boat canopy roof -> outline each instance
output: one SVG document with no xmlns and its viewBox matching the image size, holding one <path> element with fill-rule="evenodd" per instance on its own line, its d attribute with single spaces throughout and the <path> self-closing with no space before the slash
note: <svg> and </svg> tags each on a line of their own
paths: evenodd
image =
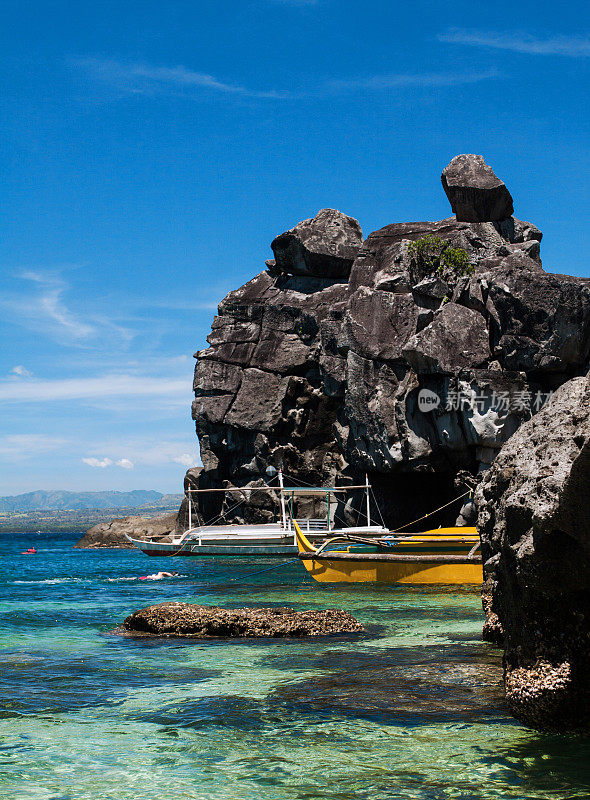
<svg viewBox="0 0 590 800">
<path fill-rule="evenodd" d="M 286 493 L 297 495 L 322 495 L 340 493 L 348 491 L 351 488 L 358 488 L 356 487 L 286 487 L 282 490 Z"/>
<path fill-rule="evenodd" d="M 290 487 L 284 486 L 282 491 L 294 495 L 320 495 L 324 496 L 327 494 L 343 493 L 352 490 L 370 488 L 369 484 L 354 485 L 337 487 L 312 487 L 298 486 Z M 185 490 L 186 494 L 214 492 L 221 492 L 225 493 L 238 492 L 258 492 L 263 491 L 276 492 L 281 491 L 281 487 L 277 486 L 252 486 L 234 487 L 210 488 L 196 489 L 189 487 Z"/>
</svg>

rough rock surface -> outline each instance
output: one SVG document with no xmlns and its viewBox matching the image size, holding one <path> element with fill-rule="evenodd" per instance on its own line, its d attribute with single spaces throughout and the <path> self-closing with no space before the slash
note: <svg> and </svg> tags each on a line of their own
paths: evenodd
<svg viewBox="0 0 590 800">
<path fill-rule="evenodd" d="M 513 213 L 513 200 L 506 186 L 495 174 L 491 168 L 480 155 L 462 154 L 453 158 L 443 171 L 441 178 L 443 187 L 458 221 L 475 222 L 493 222 L 510 218 Z"/>
<path fill-rule="evenodd" d="M 148 518 L 137 516 L 130 516 L 105 523 L 101 523 L 89 529 L 82 538 L 76 543 L 75 548 L 133 548 L 132 544 L 125 538 L 125 534 L 139 538 L 151 537 L 156 538 L 164 537 L 175 529 L 178 515 L 174 513 Z"/>
<path fill-rule="evenodd" d="M 295 227 L 276 237 L 271 244 L 275 256 L 274 265 L 277 271 L 297 275 L 315 276 L 322 278 L 348 277 L 353 262 L 363 242 L 362 230 L 357 220 L 333 209 L 321 209 L 315 217 L 298 223 Z"/>
<path fill-rule="evenodd" d="M 487 637 L 504 643 L 506 699 L 513 714 L 526 724 L 541 729 L 590 729 L 590 376 L 573 379 L 556 392 L 549 405 L 521 427 L 505 445 L 478 488 L 479 524 L 486 577 Z"/>
<path fill-rule="evenodd" d="M 276 638 L 299 637 L 362 632 L 364 628 L 353 616 L 346 612 L 334 609 L 305 611 L 296 611 L 291 608 L 254 608 L 228 609 L 177 602 L 168 602 L 145 608 L 134 613 L 125 619 L 122 627 L 124 631 L 164 636 L 188 636 L 198 638 L 230 637 L 237 638 L 271 637 Z"/>
<path fill-rule="evenodd" d="M 208 340 L 210 346 L 196 354 L 194 415 L 204 468 L 197 480 L 201 488 L 265 486 L 267 465 L 284 466 L 286 474 L 309 484 L 362 483 L 367 472 L 386 523 L 392 526 L 409 521 L 459 495 L 453 480 L 460 469 L 474 474 L 490 465 L 496 453 L 520 425 L 538 411 L 551 391 L 572 377 L 586 373 L 590 365 L 590 281 L 543 271 L 539 254 L 541 233 L 533 224 L 510 217 L 497 222 L 461 222 L 453 217 L 434 222 L 394 223 L 370 234 L 354 257 L 355 237 L 345 236 L 350 273 L 303 266 L 296 275 L 292 255 L 282 259 L 275 239 L 276 262 L 221 300 Z M 199 495 L 199 514 L 205 521 L 226 510 L 228 519 L 238 521 L 271 521 L 277 516 L 277 500 L 268 493 L 245 493 L 243 499 L 224 493 Z M 473 274 L 446 280 L 410 252 L 407 243 L 431 234 L 468 253 Z M 314 220 L 302 223 L 304 230 L 315 229 L 313 250 L 323 258 L 339 251 L 343 238 L 330 225 L 314 228 Z M 355 522 L 363 501 L 360 492 L 335 512 L 342 523 Z M 418 395 L 425 388 L 438 395 L 441 404 L 426 413 L 419 408 Z M 431 521 L 434 525 L 453 523 L 461 510 L 455 504 Z M 297 248 L 307 247 L 304 234 L 296 234 Z"/>
</svg>

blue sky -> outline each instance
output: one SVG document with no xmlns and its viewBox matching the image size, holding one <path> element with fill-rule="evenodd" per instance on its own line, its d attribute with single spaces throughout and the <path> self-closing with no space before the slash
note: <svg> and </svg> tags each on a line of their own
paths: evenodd
<svg viewBox="0 0 590 800">
<path fill-rule="evenodd" d="M 588 88 L 590 33 L 586 3 L 506 2 L 489 3 L 416 0 L 413 4 L 376 0 L 225 0 L 91 2 L 6 2 L 2 2 L 2 146 L 4 173 L 0 286 L 0 495 L 40 488 L 180 490 L 186 465 L 197 462 L 198 449 L 190 411 L 193 352 L 202 347 L 218 300 L 262 269 L 274 236 L 323 207 L 335 207 L 359 219 L 365 234 L 390 222 L 449 217 L 450 209 L 440 184 L 441 170 L 457 152 L 481 152 L 513 193 L 516 217 L 534 222 L 544 231 L 542 254 L 547 271 L 588 275 Z"/>
</svg>

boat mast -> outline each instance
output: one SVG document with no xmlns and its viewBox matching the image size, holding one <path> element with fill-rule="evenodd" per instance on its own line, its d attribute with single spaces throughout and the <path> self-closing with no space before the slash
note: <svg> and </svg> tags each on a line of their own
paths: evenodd
<svg viewBox="0 0 590 800">
<path fill-rule="evenodd" d="M 283 529 L 287 531 L 287 522 L 285 502 L 284 491 L 284 485 L 282 469 L 279 469 L 278 474 L 279 479 L 280 495 L 281 508 Z"/>
<path fill-rule="evenodd" d="M 366 473 L 366 508 L 367 526 L 371 526 L 370 511 L 370 495 L 369 491 L 370 487 L 368 479 L 368 473 Z"/>
<path fill-rule="evenodd" d="M 188 529 L 189 531 L 192 527 L 192 512 L 191 495 L 191 491 L 190 486 L 187 491 L 188 493 Z"/>
</svg>

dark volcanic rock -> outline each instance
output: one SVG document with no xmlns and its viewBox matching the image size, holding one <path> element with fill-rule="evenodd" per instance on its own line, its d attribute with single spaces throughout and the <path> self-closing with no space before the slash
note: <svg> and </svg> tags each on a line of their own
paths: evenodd
<svg viewBox="0 0 590 800">
<path fill-rule="evenodd" d="M 471 154 L 462 154 L 455 157 L 443 171 L 441 178 L 444 189 L 458 221 L 474 222 L 499 221 L 510 217 L 513 213 L 513 203 L 511 195 L 503 182 L 498 178 L 482 156 Z"/>
<path fill-rule="evenodd" d="M 76 543 L 75 548 L 131 548 L 135 547 L 125 538 L 126 534 L 135 538 L 158 538 L 165 537 L 175 529 L 177 522 L 177 513 L 164 514 L 151 518 L 146 518 L 138 516 L 130 516 L 97 525 L 88 530 L 82 538 Z"/>
<path fill-rule="evenodd" d="M 506 695 L 512 713 L 528 726 L 556 730 L 590 728 L 590 377 L 576 378 L 562 386 L 543 410 L 522 426 L 503 448 L 478 489 L 479 523 L 487 582 L 488 636 L 504 639 Z"/>
<path fill-rule="evenodd" d="M 360 231 L 353 223 L 341 243 L 330 225 L 318 225 L 316 217 L 275 240 L 276 262 L 222 300 L 208 340 L 210 346 L 196 355 L 194 415 L 204 468 L 198 479 L 199 488 L 252 487 L 266 485 L 268 465 L 283 466 L 288 475 L 313 485 L 362 483 L 367 471 L 387 525 L 398 526 L 460 495 L 453 482 L 458 469 L 474 473 L 486 468 L 509 437 L 541 407 L 549 392 L 574 376 L 586 374 L 590 365 L 590 293 L 588 280 L 544 272 L 539 253 L 541 233 L 534 225 L 510 217 L 497 222 L 464 222 L 451 218 L 433 222 L 394 223 L 370 234 L 359 249 Z M 271 521 L 277 517 L 277 497 L 259 493 L 199 495 L 198 518 L 206 520 L 223 511 L 235 522 Z M 467 252 L 473 274 L 441 276 L 410 251 L 407 244 L 432 234 Z M 353 523 L 362 507 L 361 491 L 336 509 L 338 521 Z M 419 408 L 418 395 L 425 388 L 441 398 L 438 407 L 425 413 Z M 431 524 L 453 524 L 461 509 L 452 505 Z M 338 276 L 325 266 L 337 252 L 348 264 Z M 312 249 L 324 266 L 309 267 Z M 325 509 L 318 505 L 312 515 L 322 514 Z M 295 251 L 300 267 L 292 268 Z"/>
<path fill-rule="evenodd" d="M 281 272 L 297 275 L 314 276 L 324 278 L 347 278 L 354 260 L 363 242 L 362 231 L 358 221 L 334 209 L 321 209 L 313 219 L 304 220 L 288 231 L 276 237 L 271 245 L 275 255 L 275 268 Z"/>
<path fill-rule="evenodd" d="M 478 312 L 452 302 L 444 305 L 433 317 L 433 321 L 408 341 L 403 351 L 405 357 L 416 372 L 452 373 L 458 368 L 476 368 L 485 365 L 490 359 L 489 334 L 484 317 Z"/>
<path fill-rule="evenodd" d="M 227 609 L 177 602 L 169 602 L 148 607 L 134 613 L 125 619 L 122 627 L 124 631 L 164 636 L 188 636 L 198 638 L 247 638 L 270 637 L 277 638 L 315 636 L 362 632 L 364 627 L 348 613 L 336 609 L 304 611 L 296 611 L 291 608 L 255 608 Z"/>
</svg>

